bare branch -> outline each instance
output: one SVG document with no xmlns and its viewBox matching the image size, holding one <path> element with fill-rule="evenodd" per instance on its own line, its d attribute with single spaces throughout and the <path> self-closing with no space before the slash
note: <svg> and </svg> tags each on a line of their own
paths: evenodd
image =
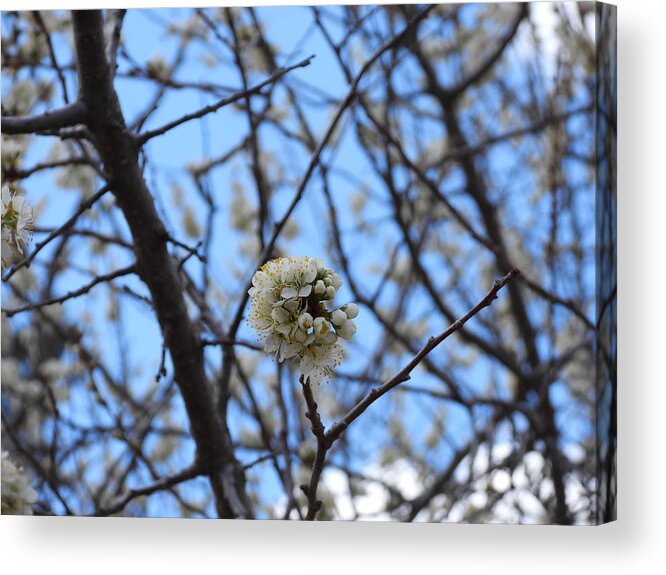
<svg viewBox="0 0 666 575">
<path fill-rule="evenodd" d="M 153 138 L 161 135 L 182 124 L 192 120 L 200 118 L 221 108 L 260 92 L 266 86 L 277 81 L 289 72 L 295 69 L 308 66 L 311 62 L 314 56 L 309 57 L 294 65 L 280 69 L 259 84 L 246 90 L 241 91 L 214 104 L 206 106 L 195 112 L 183 116 L 158 128 L 139 135 L 136 139 L 137 143 L 141 145 Z"/>
<path fill-rule="evenodd" d="M 53 46 L 51 36 L 39 11 L 34 11 L 32 15 L 35 22 L 45 38 L 49 55 L 52 65 L 56 72 L 60 83 L 65 103 L 69 103 L 68 91 L 66 81 L 61 67 L 58 63 Z"/>
<path fill-rule="evenodd" d="M 8 317 L 12 317 L 16 314 L 55 304 L 61 304 L 67 301 L 81 296 L 87 293 L 97 285 L 111 281 L 116 278 L 131 274 L 136 272 L 135 264 L 107 274 L 96 276 L 94 280 L 88 284 L 76 290 L 69 292 L 65 295 L 48 299 L 40 302 L 30 303 L 14 309 L 3 309 L 2 312 Z"/>
<path fill-rule="evenodd" d="M 6 169 L 5 174 L 8 179 L 25 179 L 36 173 L 47 170 L 77 165 L 96 167 L 88 158 L 82 157 L 71 157 L 64 160 L 41 162 L 29 168 L 21 169 Z"/>
<path fill-rule="evenodd" d="M 235 345 L 245 347 L 257 351 L 263 351 L 262 347 L 258 345 L 248 341 L 236 339 L 218 338 L 219 339 L 207 340 L 203 340 L 201 344 L 205 347 L 212 346 L 224 346 Z"/>
<path fill-rule="evenodd" d="M 110 184 L 131 231 L 134 242 L 137 272 L 150 291 L 154 308 L 174 366 L 174 377 L 182 394 L 197 449 L 198 463 L 210 470 L 209 477 L 219 516 L 250 518 L 253 514 L 245 489 L 245 481 L 242 467 L 236 458 L 227 422 L 218 414 L 204 367 L 203 348 L 186 306 L 183 287 L 176 264 L 166 248 L 169 236 L 157 212 L 153 198 L 144 181 L 138 161 L 136 143 L 127 130 L 124 117 L 109 72 L 104 47 L 101 11 L 72 11 L 78 65 L 80 96 L 89 108 L 87 125 L 95 137 L 96 146 L 107 171 Z"/>
<path fill-rule="evenodd" d="M 30 116 L 2 116 L 1 123 L 1 127 L 2 133 L 11 135 L 20 134 L 26 134 L 74 126 L 84 122 L 86 111 L 85 105 L 81 101 L 76 101 L 61 108 L 45 112 L 41 114 Z"/>
<path fill-rule="evenodd" d="M 123 21 L 127 11 L 126 9 L 115 9 L 112 11 L 113 23 L 113 28 L 110 41 L 107 50 L 107 59 L 109 66 L 109 71 L 112 78 L 115 76 L 117 65 L 116 63 L 117 59 L 117 54 L 121 39 L 121 33 Z"/>
<path fill-rule="evenodd" d="M 333 444 L 351 424 L 377 400 L 399 384 L 410 379 L 410 374 L 428 354 L 446 339 L 461 328 L 471 318 L 490 305 L 496 298 L 498 293 L 503 287 L 521 272 L 514 267 L 510 272 L 500 279 L 496 281 L 491 289 L 478 304 L 438 336 L 430 338 L 426 344 L 398 374 L 380 386 L 374 389 L 353 407 L 349 411 L 340 421 L 332 426 L 326 434 L 326 439 L 329 446 Z"/>
<path fill-rule="evenodd" d="M 180 472 L 160 479 L 151 484 L 141 488 L 135 488 L 131 489 L 114 503 L 106 507 L 99 509 L 90 516 L 94 517 L 105 517 L 123 511 L 128 504 L 136 498 L 151 495 L 157 492 L 165 490 L 205 474 L 206 472 L 195 465 Z"/>
<path fill-rule="evenodd" d="M 380 386 L 371 390 L 368 394 L 354 405 L 340 421 L 336 423 L 326 432 L 323 426 L 309 382 L 301 376 L 301 383 L 307 407 L 306 417 L 310 420 L 313 434 L 317 442 L 316 453 L 309 484 L 300 486 L 308 499 L 308 511 L 306 519 L 314 520 L 321 507 L 321 501 L 317 500 L 316 493 L 323 469 L 327 452 L 335 441 L 339 439 L 347 428 L 375 402 L 384 395 L 400 384 L 410 379 L 410 374 L 421 362 L 425 357 L 447 338 L 462 328 L 466 322 L 492 303 L 497 297 L 498 292 L 509 282 L 521 273 L 517 268 L 513 268 L 510 272 L 495 282 L 490 290 L 479 303 L 438 336 L 430 338 L 426 344 L 400 372 Z"/>
<path fill-rule="evenodd" d="M 59 227 L 51 232 L 45 239 L 39 242 L 28 256 L 13 266 L 2 278 L 3 282 L 9 280 L 17 271 L 23 267 L 29 267 L 31 263 L 43 248 L 56 238 L 73 227 L 81 215 L 90 208 L 102 197 L 110 190 L 109 186 L 105 186 L 95 194 L 86 200 L 82 202 L 72 216 L 64 223 Z"/>
<path fill-rule="evenodd" d="M 537 294 L 554 304 L 562 306 L 570 311 L 583 322 L 588 329 L 594 331 L 596 328 L 594 324 L 572 300 L 563 298 L 545 288 L 534 281 L 523 275 L 520 279 L 521 281 Z"/>
<path fill-rule="evenodd" d="M 519 3 L 518 12 L 509 30 L 496 47 L 477 68 L 458 84 L 450 90 L 451 94 L 456 95 L 461 94 L 470 86 L 480 81 L 498 61 L 515 36 L 523 20 L 528 14 L 529 2 Z"/>
<path fill-rule="evenodd" d="M 314 520 L 322 505 L 321 501 L 317 499 L 317 489 L 322 473 L 328 447 L 325 429 L 318 411 L 318 406 L 314 398 L 309 380 L 301 376 L 300 381 L 307 407 L 306 416 L 311 423 L 312 432 L 316 439 L 317 447 L 310 480 L 309 484 L 300 486 L 308 500 L 308 508 L 306 519 L 310 521 Z"/>
<path fill-rule="evenodd" d="M 347 108 L 352 104 L 359 94 L 358 89 L 360 82 L 366 73 L 381 56 L 388 51 L 400 45 L 405 36 L 409 34 L 417 24 L 426 18 L 435 5 L 430 5 L 410 20 L 402 31 L 393 37 L 378 49 L 364 64 L 350 85 L 347 95 L 339 105 L 337 110 L 327 129 L 326 133 L 312 155 L 308 167 L 292 200 L 281 219 L 275 223 L 273 232 L 271 237 L 265 245 L 259 258 L 257 268 L 261 266 L 269 257 L 282 230 L 302 197 L 311 177 L 319 164 L 322 152 L 329 142 L 339 122 Z M 246 285 L 243 296 L 230 330 L 230 335 L 233 336 L 241 323 L 245 307 L 249 298 L 248 292 L 252 284 L 250 279 Z"/>
</svg>

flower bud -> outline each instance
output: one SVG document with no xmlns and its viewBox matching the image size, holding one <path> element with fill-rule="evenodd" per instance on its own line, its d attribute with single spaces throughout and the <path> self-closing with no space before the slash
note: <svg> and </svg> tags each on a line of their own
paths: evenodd
<svg viewBox="0 0 666 575">
<path fill-rule="evenodd" d="M 354 319 L 358 316 L 359 312 L 359 308 L 357 304 L 353 303 L 349 303 L 341 308 L 349 319 Z"/>
<path fill-rule="evenodd" d="M 330 300 L 331 300 L 335 297 L 336 291 L 334 287 L 330 286 L 326 288 L 326 294 L 325 299 Z"/>
<path fill-rule="evenodd" d="M 317 295 L 322 295 L 326 293 L 326 286 L 323 280 L 318 280 L 315 285 L 314 289 L 314 293 Z"/>
<path fill-rule="evenodd" d="M 337 328 L 337 334 L 341 337 L 345 339 L 350 340 L 356 332 L 356 327 L 352 320 L 347 320 L 341 326 Z"/>
<path fill-rule="evenodd" d="M 337 273 L 333 272 L 332 271 L 331 278 L 331 284 L 336 290 L 341 288 L 339 287 L 341 287 L 343 283 L 341 279 Z"/>
<path fill-rule="evenodd" d="M 331 313 L 330 320 L 332 324 L 336 326 L 342 326 L 347 319 L 347 315 L 340 309 L 336 309 Z"/>
</svg>

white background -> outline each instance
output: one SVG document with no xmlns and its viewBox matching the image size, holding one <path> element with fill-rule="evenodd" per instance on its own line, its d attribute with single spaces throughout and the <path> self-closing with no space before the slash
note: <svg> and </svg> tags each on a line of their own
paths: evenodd
<svg viewBox="0 0 666 575">
<path fill-rule="evenodd" d="M 619 522 L 603 527 L 547 527 L 331 523 L 309 524 L 270 522 L 33 518 L 0 517 L 0 565 L 5 573 L 91 574 L 122 573 L 240 572 L 301 573 L 415 573 L 425 571 L 457 573 L 630 573 L 666 573 L 666 464 L 666 401 L 664 367 L 666 356 L 666 276 L 666 184 L 665 114 L 666 100 L 666 5 L 663 1 L 617 0 L 619 49 Z M 175 0 L 45 2 L 0 0 L 1 10 L 54 7 L 71 8 L 241 4 L 245 2 Z M 299 3 L 274 0 L 273 4 Z"/>
</svg>

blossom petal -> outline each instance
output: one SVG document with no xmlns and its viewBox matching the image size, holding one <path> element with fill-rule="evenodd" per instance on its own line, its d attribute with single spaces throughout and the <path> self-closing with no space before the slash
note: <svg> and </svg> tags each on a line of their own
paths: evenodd
<svg viewBox="0 0 666 575">
<path fill-rule="evenodd" d="M 295 287 L 291 286 L 285 286 L 281 291 L 281 297 L 285 299 L 287 299 L 294 298 L 298 296 L 298 292 Z"/>
</svg>

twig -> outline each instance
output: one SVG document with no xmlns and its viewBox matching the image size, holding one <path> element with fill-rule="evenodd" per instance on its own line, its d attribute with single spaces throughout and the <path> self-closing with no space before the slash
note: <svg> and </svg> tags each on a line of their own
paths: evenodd
<svg viewBox="0 0 666 575">
<path fill-rule="evenodd" d="M 312 391 L 308 381 L 301 376 L 301 383 L 307 407 L 306 417 L 310 420 L 313 433 L 317 441 L 317 448 L 309 485 L 301 485 L 302 490 L 308 498 L 308 505 L 307 520 L 313 520 L 321 507 L 321 501 L 317 500 L 316 493 L 322 473 L 327 452 L 336 440 L 340 438 L 344 431 L 377 400 L 401 383 L 410 379 L 410 374 L 421 362 L 426 356 L 447 338 L 462 328 L 466 322 L 492 303 L 497 297 L 498 292 L 509 282 L 521 272 L 517 268 L 513 268 L 509 273 L 495 282 L 490 290 L 481 301 L 463 316 L 457 320 L 438 336 L 430 338 L 426 344 L 400 372 L 380 386 L 371 390 L 367 395 L 354 405 L 342 419 L 326 431 L 322 423 Z"/>
<path fill-rule="evenodd" d="M 202 346 L 206 347 L 211 346 L 224 346 L 235 345 L 245 347 L 257 351 L 263 351 L 262 347 L 254 343 L 248 341 L 236 339 L 222 338 L 210 340 L 202 340 Z"/>
<path fill-rule="evenodd" d="M 21 169 L 7 169 L 6 172 L 7 177 L 13 179 L 25 179 L 35 173 L 45 170 L 76 165 L 86 165 L 91 166 L 91 162 L 88 158 L 80 157 L 73 157 L 63 160 L 39 163 L 29 168 Z"/>
<path fill-rule="evenodd" d="M 270 460 L 275 458 L 275 454 L 273 453 L 268 453 L 244 465 L 243 466 L 243 470 L 245 471 L 265 461 Z"/>
<path fill-rule="evenodd" d="M 214 104 L 204 107 L 197 111 L 183 116 L 159 128 L 145 132 L 136 138 L 137 144 L 142 145 L 154 137 L 162 135 L 168 131 L 182 124 L 192 120 L 200 118 L 223 107 L 257 93 L 266 86 L 278 80 L 292 70 L 310 65 L 314 55 L 312 55 L 298 63 L 288 67 L 280 69 L 259 84 L 246 90 L 241 91 L 229 97 L 223 99 Z"/>
<path fill-rule="evenodd" d="M 33 19 L 45 38 L 49 55 L 52 65 L 56 72 L 62 89 L 64 102 L 68 105 L 69 101 L 67 86 L 65 78 L 62 69 L 58 63 L 53 46 L 51 36 L 39 11 L 32 12 Z"/>
<path fill-rule="evenodd" d="M 318 406 L 315 400 L 309 380 L 301 376 L 300 381 L 307 407 L 306 416 L 311 423 L 311 430 L 316 439 L 317 445 L 315 459 L 313 463 L 312 474 L 308 485 L 304 484 L 300 486 L 308 500 L 308 507 L 306 519 L 310 521 L 314 520 L 322 505 L 322 501 L 317 499 L 317 489 L 323 469 L 326 455 L 328 449 L 325 429 L 318 411 Z"/>
<path fill-rule="evenodd" d="M 207 263 L 205 255 L 202 254 L 198 251 L 201 246 L 202 242 L 200 241 L 193 247 L 186 244 L 169 235 L 168 240 L 170 243 L 187 251 L 190 256 L 195 256 L 199 261 L 203 263 Z"/>
<path fill-rule="evenodd" d="M 576 306 L 575 302 L 569 299 L 565 299 L 546 289 L 534 281 L 529 279 L 523 275 L 520 280 L 533 291 L 545 299 L 554 304 L 564 307 L 570 311 L 583 322 L 588 329 L 592 330 L 596 329 L 593 322 Z"/>
<path fill-rule="evenodd" d="M 131 489 L 123 496 L 114 503 L 107 507 L 98 510 L 90 516 L 102 517 L 111 515 L 122 511 L 132 500 L 142 496 L 147 496 L 159 491 L 162 491 L 205 474 L 207 472 L 196 466 L 192 466 L 176 474 L 160 479 L 149 485 L 144 487 Z"/>
<path fill-rule="evenodd" d="M 261 266 L 271 254 L 279 235 L 302 197 L 312 175 L 319 164 L 321 155 L 324 149 L 328 144 L 343 114 L 359 94 L 358 87 L 361 80 L 374 63 L 387 51 L 398 46 L 415 25 L 428 15 L 435 5 L 431 5 L 419 13 L 409 21 L 403 30 L 379 48 L 365 63 L 351 83 L 346 97 L 339 105 L 335 115 L 329 125 L 327 131 L 312 155 L 309 165 L 293 198 L 282 218 L 275 223 L 273 232 L 270 239 L 265 245 L 258 259 L 259 260 L 257 268 Z M 233 336 L 242 320 L 245 307 L 249 298 L 248 290 L 252 287 L 251 278 L 248 282 L 229 333 Z"/>
<path fill-rule="evenodd" d="M 438 336 L 430 338 L 426 344 L 398 374 L 380 386 L 374 389 L 354 406 L 340 421 L 332 426 L 326 434 L 326 441 L 328 446 L 332 445 L 353 422 L 377 400 L 399 384 L 410 379 L 410 374 L 428 354 L 447 338 L 460 329 L 471 318 L 490 305 L 496 298 L 499 291 L 510 281 L 521 272 L 514 267 L 510 272 L 494 283 L 491 289 L 478 304 L 463 316 L 452 324 L 442 333 Z"/>
<path fill-rule="evenodd" d="M 117 9 L 113 11 L 114 23 L 110 41 L 107 50 L 107 58 L 109 66 L 109 72 L 112 78 L 115 76 L 117 65 L 117 53 L 121 38 L 121 32 L 123 20 L 127 11 L 126 9 Z"/>
<path fill-rule="evenodd" d="M 529 3 L 522 3 L 519 7 L 516 15 L 508 31 L 495 48 L 478 67 L 475 71 L 461 81 L 449 91 L 452 95 L 457 96 L 464 93 L 468 88 L 482 79 L 502 56 L 505 50 L 515 36 L 523 20 L 527 17 L 529 10 Z"/>
<path fill-rule="evenodd" d="M 161 350 L 161 357 L 160 362 L 157 373 L 155 377 L 156 384 L 158 383 L 162 377 L 167 375 L 166 364 L 166 360 L 167 348 L 166 343 L 163 339 Z"/>
<path fill-rule="evenodd" d="M 116 278 L 134 273 L 136 270 L 134 263 L 133 265 L 117 270 L 108 274 L 98 276 L 90 283 L 76 290 L 69 292 L 63 296 L 52 298 L 38 302 L 33 303 L 29 303 L 18 308 L 1 310 L 9 318 L 19 313 L 32 310 L 43 307 L 56 304 L 61 304 L 67 301 L 88 293 L 94 287 L 102 283 L 108 282 Z"/>
<path fill-rule="evenodd" d="M 12 267 L 2 279 L 3 283 L 8 280 L 21 268 L 25 266 L 29 267 L 31 263 L 40 251 L 54 239 L 73 227 L 80 215 L 89 209 L 104 195 L 110 190 L 108 185 L 102 188 L 90 198 L 82 202 L 74 213 L 68 220 L 59 227 L 54 230 L 43 240 L 36 245 L 34 250 L 25 258 Z"/>
</svg>

